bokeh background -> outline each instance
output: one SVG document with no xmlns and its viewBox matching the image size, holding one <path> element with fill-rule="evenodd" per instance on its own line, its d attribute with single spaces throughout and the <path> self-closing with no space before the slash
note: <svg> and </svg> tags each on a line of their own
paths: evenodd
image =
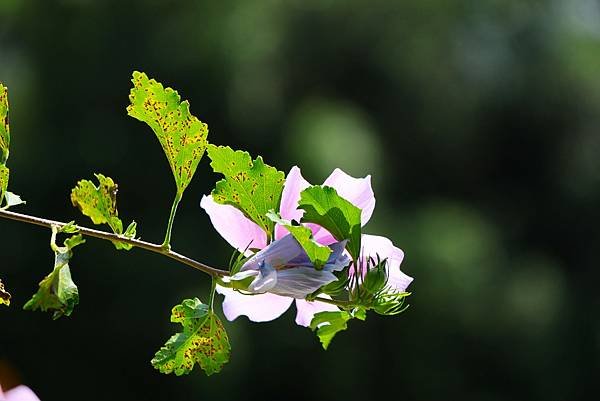
<svg viewBox="0 0 600 401">
<path fill-rule="evenodd" d="M 340 334 L 325 353 L 311 331 L 294 325 L 292 311 L 272 323 L 254 324 L 243 318 L 227 325 L 233 347 L 232 361 L 221 374 L 208 378 L 199 370 L 183 378 L 161 375 L 148 364 L 154 353 L 178 327 L 169 322 L 170 308 L 185 297 L 205 297 L 209 284 L 207 276 L 158 256 L 139 251 L 118 254 L 110 244 L 92 239 L 77 252 L 71 266 L 82 300 L 72 317 L 53 321 L 45 314 L 20 310 L 53 263 L 46 230 L 6 220 L 0 221 L 0 274 L 13 295 L 13 307 L 0 309 L 0 379 L 5 387 L 26 382 L 44 400 L 330 400 L 588 400 L 598 396 L 600 331 L 597 258 L 600 236 L 600 4 L 592 0 L 318 1 L 0 0 L 0 80 L 11 88 L 11 188 L 29 201 L 22 210 L 35 215 L 87 223 L 69 203 L 69 191 L 76 181 L 101 171 L 120 182 L 119 207 L 124 220 L 136 219 L 143 239 L 160 242 L 175 188 L 164 156 L 151 130 L 125 114 L 132 70 L 138 69 L 177 89 L 191 103 L 193 113 L 209 124 L 211 141 L 263 155 L 268 162 L 286 171 L 297 163 L 311 182 L 319 183 L 337 166 L 358 177 L 372 174 L 378 205 L 366 231 L 386 235 L 407 253 L 402 270 L 415 277 L 408 312 L 393 318 L 370 317 Z M 232 251 L 213 229 L 198 202 L 217 180 L 204 159 L 180 209 L 174 232 L 174 248 L 213 265 L 226 265 Z"/>
</svg>

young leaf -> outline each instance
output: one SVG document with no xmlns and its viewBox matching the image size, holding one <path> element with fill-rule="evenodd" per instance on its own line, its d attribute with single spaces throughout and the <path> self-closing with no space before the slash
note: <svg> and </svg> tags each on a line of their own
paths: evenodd
<svg viewBox="0 0 600 401">
<path fill-rule="evenodd" d="M 321 268 L 327 261 L 332 251 L 328 246 L 321 245 L 313 239 L 312 232 L 309 228 L 302 225 L 296 225 L 289 221 L 282 219 L 280 215 L 271 210 L 267 215 L 268 218 L 275 223 L 285 227 L 299 243 L 302 247 L 311 261 L 317 269 Z"/>
<path fill-rule="evenodd" d="M 69 262 L 73 255 L 72 249 L 86 241 L 83 238 L 80 234 L 74 235 L 65 240 L 63 247 L 56 245 L 56 235 L 59 233 L 67 233 L 72 232 L 70 224 L 61 229 L 53 228 L 51 247 L 55 254 L 54 270 L 40 282 L 38 291 L 24 306 L 24 310 L 36 310 L 49 311 L 53 312 L 53 319 L 57 319 L 63 316 L 70 316 L 74 308 L 79 302 L 79 298 L 78 289 L 71 277 Z"/>
<path fill-rule="evenodd" d="M 315 331 L 321 342 L 324 349 L 326 350 L 337 333 L 347 329 L 347 322 L 354 318 L 364 321 L 366 318 L 366 310 L 360 306 L 350 311 L 342 311 L 320 312 L 315 314 L 311 322 L 310 327 L 313 331 Z"/>
<path fill-rule="evenodd" d="M 5 290 L 4 285 L 0 279 L 0 305 L 4 304 L 5 305 L 9 306 L 10 304 L 11 295 Z"/>
<path fill-rule="evenodd" d="M 118 190 L 118 186 L 112 179 L 101 174 L 94 174 L 100 183 L 97 187 L 90 180 L 80 180 L 71 193 L 71 200 L 73 205 L 79 209 L 85 215 L 91 218 L 93 224 L 108 224 L 114 233 L 130 238 L 135 238 L 137 224 L 133 221 L 123 233 L 123 222 L 119 219 L 116 201 L 116 197 Z M 130 250 L 132 246 L 123 242 L 115 241 L 113 243 L 117 249 Z"/>
<path fill-rule="evenodd" d="M 266 215 L 270 210 L 278 210 L 286 174 L 272 167 L 265 164 L 259 155 L 254 161 L 247 152 L 233 150 L 229 147 L 210 145 L 208 148 L 208 154 L 211 160 L 211 166 L 215 172 L 223 174 L 225 178 L 216 183 L 215 188 L 212 192 L 212 197 L 215 202 L 222 204 L 228 204 L 237 208 L 258 225 L 266 232 L 268 238 L 273 238 L 274 224 Z"/>
<path fill-rule="evenodd" d="M 156 135 L 166 155 L 176 182 L 179 196 L 181 195 L 189 184 L 206 149 L 207 145 L 208 126 L 189 113 L 189 101 L 182 101 L 178 93 L 171 88 L 167 88 L 153 79 L 149 79 L 145 73 L 134 71 L 132 81 L 134 85 L 129 96 L 130 104 L 126 109 L 129 115 L 149 125 Z"/>
<path fill-rule="evenodd" d="M 348 311 L 332 311 L 330 312 L 320 312 L 315 314 L 311 322 L 310 327 L 313 331 L 315 331 L 320 340 L 324 349 L 327 350 L 328 347 L 335 335 L 339 332 L 347 329 L 347 322 L 353 317 Z"/>
<path fill-rule="evenodd" d="M 230 347 L 227 334 L 221 322 L 211 309 L 198 299 L 185 299 L 181 304 L 174 307 L 172 311 L 171 322 L 183 325 L 183 331 L 172 336 L 156 354 L 150 363 L 162 373 L 169 374 L 174 372 L 178 376 L 190 373 L 197 362 L 207 375 L 211 375 L 220 371 L 224 364 L 228 362 L 230 353 Z"/>
<path fill-rule="evenodd" d="M 299 202 L 299 208 L 305 211 L 301 222 L 308 222 L 317 224 L 328 230 L 338 241 L 349 240 L 347 248 L 351 255 L 355 260 L 359 257 L 361 245 L 361 209 L 357 207 L 337 194 L 335 188 L 324 186 L 312 186 L 301 192 L 301 198 Z"/>
<path fill-rule="evenodd" d="M 10 136 L 9 123 L 9 114 L 8 93 L 8 89 L 1 84 L 0 85 L 0 164 L 4 165 L 9 155 Z"/>
<path fill-rule="evenodd" d="M 0 205 L 1 207 L 7 190 L 9 178 L 9 169 L 5 166 L 2 164 L 0 164 Z"/>
</svg>

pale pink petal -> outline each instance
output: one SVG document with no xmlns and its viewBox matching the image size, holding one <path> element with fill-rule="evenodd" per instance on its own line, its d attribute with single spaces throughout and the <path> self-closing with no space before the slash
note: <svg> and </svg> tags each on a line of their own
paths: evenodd
<svg viewBox="0 0 600 401">
<path fill-rule="evenodd" d="M 299 221 L 303 214 L 303 211 L 298 209 L 298 204 L 300 197 L 300 193 L 311 185 L 302 177 L 300 169 L 296 166 L 291 168 L 291 169 L 286 178 L 282 194 L 280 206 L 280 214 L 283 219 L 290 220 L 295 220 Z M 284 227 L 276 226 L 275 231 L 275 239 L 278 239 L 286 235 L 288 232 Z"/>
<path fill-rule="evenodd" d="M 34 394 L 32 390 L 25 386 L 19 386 L 10 390 L 5 393 L 5 401 L 40 401 L 38 397 Z M 0 395 L 1 397 L 1 392 Z"/>
<path fill-rule="evenodd" d="M 337 167 L 330 176 L 325 180 L 324 185 L 333 187 L 338 193 L 342 197 L 361 209 L 362 209 L 361 222 L 363 226 L 368 222 L 372 215 L 375 205 L 375 200 L 374 193 L 371 186 L 371 176 L 369 175 L 364 178 L 354 178 L 344 172 Z"/>
<path fill-rule="evenodd" d="M 293 300 L 292 298 L 284 297 L 269 293 L 254 295 L 244 295 L 238 292 L 228 288 L 217 286 L 217 292 L 226 296 L 222 306 L 223 312 L 227 319 L 231 321 L 242 315 L 247 316 L 252 322 L 264 322 L 274 320 L 283 314 L 290 306 Z"/>
<path fill-rule="evenodd" d="M 310 227 L 313 233 L 313 237 L 315 241 L 322 245 L 331 245 L 337 241 L 329 231 L 317 225 L 309 224 L 309 228 Z"/>
<path fill-rule="evenodd" d="M 389 279 L 388 284 L 400 292 L 404 292 L 408 286 L 413 280 L 413 278 L 407 275 L 400 270 L 400 266 L 404 257 L 403 251 L 393 245 L 393 243 L 387 238 L 380 236 L 368 235 L 364 234 L 361 239 L 362 245 L 362 257 L 364 258 L 373 257 L 376 261 L 378 256 L 382 259 L 388 258 L 388 271 Z"/>
<path fill-rule="evenodd" d="M 322 302 L 316 301 L 312 301 L 312 302 L 300 299 L 296 299 L 297 314 L 295 320 L 297 324 L 305 327 L 309 327 L 312 320 L 315 314 L 320 312 L 333 311 L 339 311 L 339 308 L 334 305 Z M 319 296 L 332 299 L 328 296 L 324 294 Z"/>
<path fill-rule="evenodd" d="M 266 233 L 256 224 L 244 216 L 242 212 L 230 205 L 222 205 L 215 202 L 210 195 L 202 198 L 200 206 L 207 212 L 214 227 L 217 231 L 227 242 L 240 251 L 244 251 L 247 247 L 261 249 L 266 246 Z"/>
</svg>

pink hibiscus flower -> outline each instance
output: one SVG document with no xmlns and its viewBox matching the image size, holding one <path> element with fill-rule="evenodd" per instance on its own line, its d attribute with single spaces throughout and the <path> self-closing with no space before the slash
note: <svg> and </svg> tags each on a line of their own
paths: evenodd
<svg viewBox="0 0 600 401">
<path fill-rule="evenodd" d="M 34 394 L 32 390 L 25 386 L 21 385 L 8 391 L 4 394 L 0 386 L 0 401 L 40 401 L 38 397 Z"/>
<path fill-rule="evenodd" d="M 297 310 L 296 323 L 307 327 L 316 313 L 326 311 L 335 311 L 339 310 L 336 306 L 317 301 L 311 302 L 305 300 L 268 293 L 253 295 L 245 295 L 229 288 L 217 286 L 217 292 L 224 295 L 223 311 L 227 319 L 231 321 L 242 315 L 247 316 L 251 321 L 262 322 L 274 320 L 283 314 L 295 300 Z M 210 195 L 202 198 L 201 205 L 209 216 L 214 227 L 224 239 L 239 251 L 243 252 L 248 247 L 262 249 L 267 245 L 266 233 L 257 225 L 232 206 L 217 204 Z M 354 178 L 337 168 L 325 181 L 323 185 L 333 187 L 339 195 L 349 201 L 362 210 L 361 222 L 363 226 L 369 221 L 375 206 L 375 199 L 371 184 L 370 176 L 363 178 Z M 404 254 L 400 249 L 394 246 L 390 240 L 384 237 L 362 234 L 362 258 L 375 257 L 388 258 L 389 285 L 401 293 L 414 279 L 401 272 L 400 267 Z M 300 193 L 311 185 L 302 176 L 299 168 L 294 166 L 287 175 L 282 195 L 279 212 L 283 219 L 300 221 L 304 211 L 298 209 Z M 322 245 L 332 245 L 337 240 L 326 230 L 317 225 L 310 224 L 314 239 Z M 275 225 L 275 239 L 279 240 L 289 234 L 285 226 Z"/>
</svg>

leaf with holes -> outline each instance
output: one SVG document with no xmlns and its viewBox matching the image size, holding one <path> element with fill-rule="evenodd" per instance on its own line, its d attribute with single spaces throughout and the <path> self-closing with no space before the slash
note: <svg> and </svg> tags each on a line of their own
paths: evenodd
<svg viewBox="0 0 600 401">
<path fill-rule="evenodd" d="M 69 264 L 69 262 L 73 255 L 72 249 L 86 241 L 83 238 L 80 234 L 74 235 L 65 240 L 63 246 L 56 245 L 56 235 L 59 233 L 72 233 L 72 223 L 60 229 L 53 227 L 51 246 L 55 254 L 55 259 L 53 271 L 40 282 L 38 291 L 24 306 L 24 310 L 40 310 L 53 312 L 53 319 L 57 319 L 63 316 L 70 316 L 74 308 L 79 302 L 79 298 L 78 289 L 72 279 Z"/>
<path fill-rule="evenodd" d="M 123 235 L 128 238 L 134 238 L 136 234 L 136 223 L 133 221 L 123 233 L 123 224 L 118 215 L 116 197 L 118 190 L 118 186 L 112 179 L 101 174 L 95 174 L 99 184 L 97 187 L 92 181 L 86 180 L 79 181 L 76 187 L 71 191 L 71 198 L 72 204 L 80 210 L 85 215 L 91 218 L 93 224 L 108 224 L 115 234 Z M 130 250 L 132 246 L 123 242 L 115 241 L 113 243 L 117 249 Z"/>
<path fill-rule="evenodd" d="M 183 331 L 172 336 L 156 354 L 150 363 L 161 372 L 167 374 L 174 373 L 178 376 L 190 373 L 197 362 L 207 375 L 211 375 L 220 371 L 225 363 L 229 362 L 230 346 L 227 334 L 221 322 L 211 309 L 198 299 L 185 299 L 181 304 L 174 307 L 172 311 L 171 322 L 183 325 Z"/>
<path fill-rule="evenodd" d="M 188 101 L 182 101 L 178 93 L 171 88 L 164 88 L 162 84 L 153 79 L 149 79 L 145 73 L 134 71 L 132 81 L 134 86 L 129 94 L 130 104 L 127 109 L 129 115 L 149 125 L 156 135 L 166 155 L 177 185 L 178 192 L 181 196 L 189 184 L 206 149 L 208 130 L 207 125 L 191 114 L 189 110 L 190 106 Z"/>
<path fill-rule="evenodd" d="M 274 224 L 266 215 L 270 210 L 279 210 L 279 206 L 285 178 L 285 174 L 273 167 L 266 165 L 259 155 L 254 161 L 247 152 L 233 150 L 229 147 L 211 145 L 208 148 L 208 154 L 211 160 L 211 165 L 214 171 L 222 174 L 226 177 L 218 182 L 212 192 L 212 199 L 217 203 L 231 205 L 242 211 L 244 215 L 261 227 L 267 234 L 268 238 L 273 238 Z"/>
<path fill-rule="evenodd" d="M 357 207 L 350 202 L 338 195 L 334 188 L 326 186 L 312 186 L 301 192 L 301 196 L 298 207 L 305 211 L 301 221 L 318 224 L 328 230 L 338 241 L 349 240 L 346 248 L 355 260 L 359 257 L 361 245 L 361 209 Z"/>
</svg>

